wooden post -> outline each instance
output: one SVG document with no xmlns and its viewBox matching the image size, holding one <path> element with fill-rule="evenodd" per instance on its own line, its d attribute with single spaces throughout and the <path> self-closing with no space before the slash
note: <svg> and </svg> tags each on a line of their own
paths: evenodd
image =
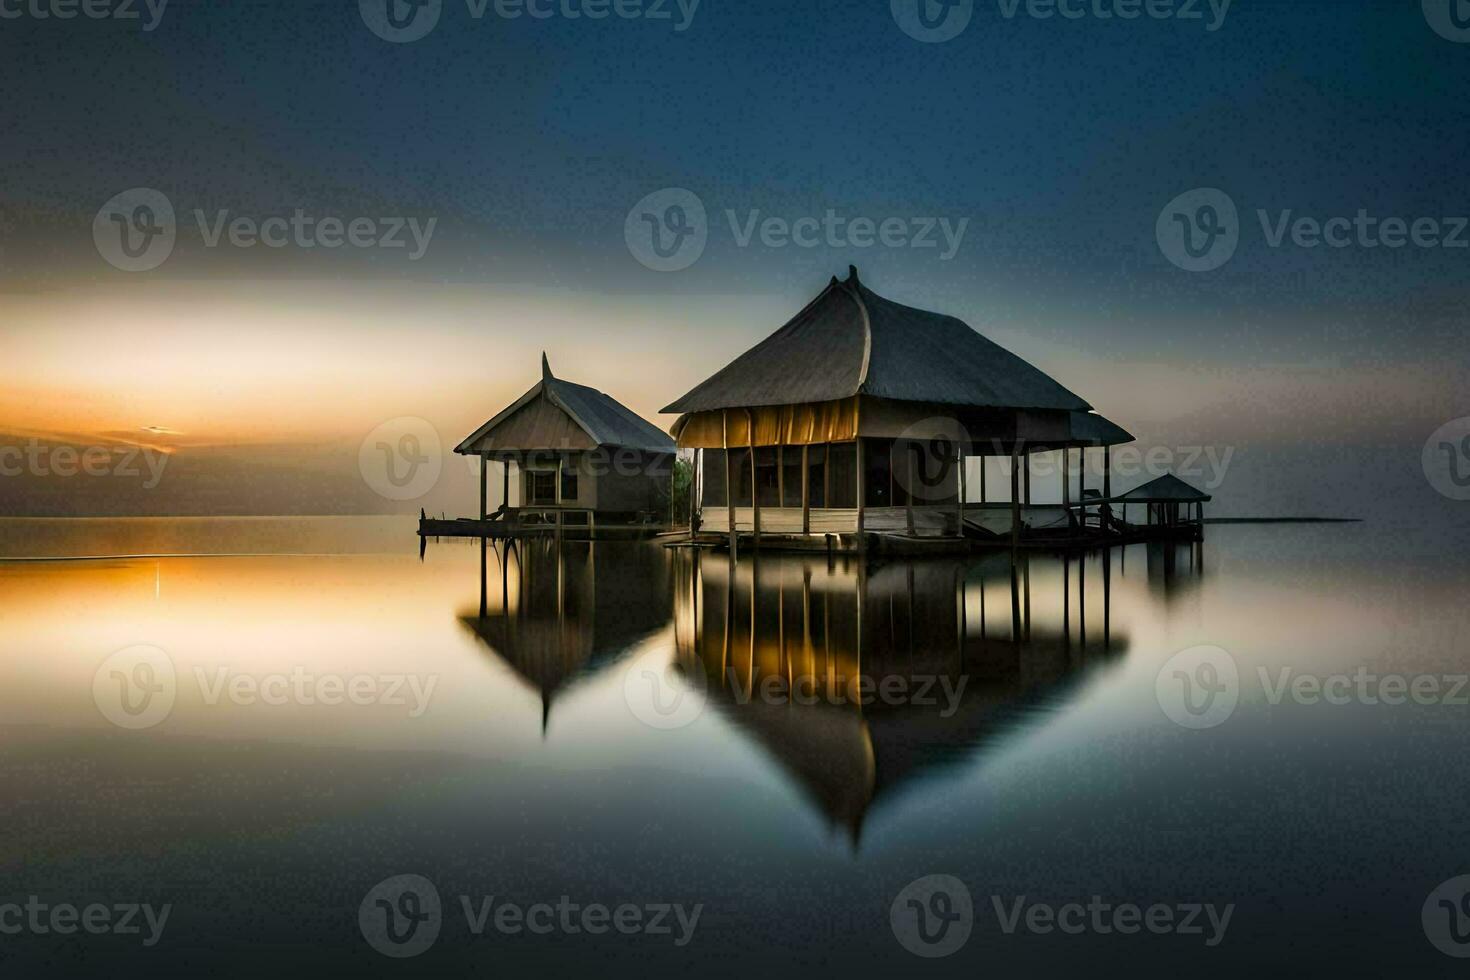
<svg viewBox="0 0 1470 980">
<path fill-rule="evenodd" d="M 915 478 L 915 454 L 918 446 L 912 442 L 905 442 L 905 463 L 906 485 L 905 504 L 907 533 L 911 536 L 915 536 L 915 525 L 913 499 Z"/>
<path fill-rule="evenodd" d="M 509 498 L 510 460 L 506 458 L 502 460 L 502 474 L 503 478 L 502 495 L 502 506 L 508 518 L 509 515 Z"/>
<path fill-rule="evenodd" d="M 728 410 L 722 408 L 722 445 L 724 454 L 725 488 L 726 488 L 729 540 L 729 548 L 732 559 L 737 556 L 736 514 L 733 496 L 734 490 L 732 477 L 728 433 Z M 733 582 L 734 569 L 732 565 L 731 573 Z"/>
<path fill-rule="evenodd" d="M 860 435 L 856 440 L 856 462 L 857 522 L 857 531 L 860 541 L 864 529 L 865 519 L 865 453 L 863 440 Z"/>
<path fill-rule="evenodd" d="M 758 469 L 755 451 L 755 425 L 753 411 L 746 408 L 748 432 L 748 449 L 752 474 L 751 484 L 752 492 L 753 536 L 754 547 L 759 548 L 761 531 L 760 518 L 760 506 L 758 496 Z"/>
<path fill-rule="evenodd" d="M 1012 541 L 1013 560 L 1019 544 L 1020 520 L 1021 509 L 1020 504 L 1020 480 L 1018 444 L 1013 441 L 1011 451 L 1011 468 L 1010 479 L 1011 489 Z"/>
<path fill-rule="evenodd" d="M 829 442 L 825 444 L 824 453 L 824 465 L 823 469 L 824 487 L 824 507 L 831 508 L 831 473 L 832 449 L 833 443 Z"/>
<path fill-rule="evenodd" d="M 809 451 L 809 446 L 805 444 L 801 448 L 801 490 L 802 512 L 802 535 L 810 535 L 810 509 L 809 492 L 810 488 Z"/>
<path fill-rule="evenodd" d="M 983 504 L 987 502 L 987 463 L 989 456 L 982 454 L 979 458 L 981 459 L 980 484 L 980 502 Z"/>
<path fill-rule="evenodd" d="M 784 444 L 778 444 L 777 449 L 777 461 L 778 499 L 778 508 L 783 508 L 787 505 L 784 490 L 785 477 L 784 466 Z"/>
<path fill-rule="evenodd" d="M 1070 448 L 1064 447 L 1062 451 L 1062 501 L 1069 523 L 1071 518 L 1070 472 Z"/>
<path fill-rule="evenodd" d="M 1031 488 L 1031 476 L 1030 455 L 1029 451 L 1023 455 L 1025 459 L 1024 482 L 1024 503 L 1028 506 L 1032 503 Z"/>
<path fill-rule="evenodd" d="M 1112 498 L 1111 481 L 1111 446 L 1104 446 L 1103 496 L 1106 500 Z"/>
<path fill-rule="evenodd" d="M 698 481 L 702 470 L 701 463 L 701 449 L 697 448 L 694 451 L 690 479 L 687 491 L 688 499 L 688 522 L 691 538 L 695 531 L 696 497 L 697 497 Z"/>
<path fill-rule="evenodd" d="M 484 521 L 488 516 L 488 454 L 481 452 L 480 457 L 481 464 L 480 471 L 480 520 Z M 482 562 L 484 557 L 482 552 Z"/>
<path fill-rule="evenodd" d="M 957 536 L 964 537 L 964 512 L 966 485 L 966 457 L 964 444 L 960 443 L 958 447 L 957 500 Z"/>
</svg>

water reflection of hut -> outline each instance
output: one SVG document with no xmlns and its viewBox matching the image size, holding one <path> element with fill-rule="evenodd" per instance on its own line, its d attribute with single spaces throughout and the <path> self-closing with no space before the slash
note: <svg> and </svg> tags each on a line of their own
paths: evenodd
<svg viewBox="0 0 1470 980">
<path fill-rule="evenodd" d="M 480 612 L 460 617 L 461 622 L 542 698 L 544 731 L 555 695 L 576 681 L 617 661 L 637 643 L 668 624 L 671 609 L 669 555 L 661 547 L 634 543 L 597 543 L 529 537 L 492 548 L 495 564 L 487 567 L 482 543 Z"/>
<path fill-rule="evenodd" d="M 1055 603 L 1033 603 L 1026 595 L 1032 571 L 1003 561 L 968 562 L 951 559 L 898 561 L 878 566 L 856 559 L 769 555 L 738 560 L 695 552 L 679 559 L 675 568 L 675 638 L 680 668 L 698 675 L 711 701 L 776 760 L 826 817 L 856 840 L 873 805 L 970 756 L 975 748 L 1013 725 L 1024 708 L 1062 696 L 1086 665 L 1112 658 L 1127 646 L 1111 629 L 1109 575 L 1100 575 L 1104 613 L 1088 630 L 1079 619 L 1075 595 L 1052 579 L 1058 570 L 1069 583 L 1077 564 L 1069 559 L 1037 559 Z M 1043 611 L 1033 624 L 1032 607 Z"/>
</svg>

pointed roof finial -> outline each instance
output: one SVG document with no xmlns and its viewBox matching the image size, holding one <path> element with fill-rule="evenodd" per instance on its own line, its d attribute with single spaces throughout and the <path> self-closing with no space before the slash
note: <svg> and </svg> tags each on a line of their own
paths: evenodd
<svg viewBox="0 0 1470 980">
<path fill-rule="evenodd" d="M 552 381 L 554 377 L 549 366 L 549 362 L 545 351 L 542 352 L 542 371 L 543 381 Z"/>
<path fill-rule="evenodd" d="M 849 276 L 848 283 L 851 285 L 858 285 L 858 273 L 855 265 L 849 264 Z"/>
</svg>

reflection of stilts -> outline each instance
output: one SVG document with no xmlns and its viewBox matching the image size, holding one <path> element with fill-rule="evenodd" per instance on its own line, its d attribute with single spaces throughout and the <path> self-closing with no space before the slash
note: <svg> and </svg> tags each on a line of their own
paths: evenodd
<svg viewBox="0 0 1470 980">
<path fill-rule="evenodd" d="M 482 537 L 480 541 L 480 566 L 479 570 L 480 576 L 479 606 L 478 613 L 480 618 L 484 619 L 488 613 L 487 600 L 487 539 Z"/>
<path fill-rule="evenodd" d="M 1063 578 L 1063 644 L 1064 650 L 1070 653 L 1071 647 L 1070 616 L 1070 556 L 1064 552 L 1062 556 Z"/>
<path fill-rule="evenodd" d="M 1010 572 L 1012 624 L 1012 638 L 1018 647 L 1022 637 L 1021 624 L 1021 612 L 1019 582 L 1019 574 L 1015 551 L 1013 551 Z"/>
<path fill-rule="evenodd" d="M 1087 552 L 1083 551 L 1079 556 L 1078 569 L 1079 642 L 1080 649 L 1085 653 L 1087 644 L 1086 619 L 1086 611 L 1085 570 L 1087 562 Z"/>
<path fill-rule="evenodd" d="M 1030 554 L 1028 551 L 1023 558 L 1022 572 L 1024 587 L 1024 610 L 1025 638 L 1029 643 L 1032 633 L 1031 598 L 1030 562 Z"/>
<path fill-rule="evenodd" d="M 1110 650 L 1111 644 L 1110 615 L 1111 598 L 1110 593 L 1111 569 L 1111 549 L 1104 549 L 1103 556 L 1103 581 L 1104 609 L 1103 613 L 1104 631 L 1103 644 L 1105 652 Z"/>
</svg>

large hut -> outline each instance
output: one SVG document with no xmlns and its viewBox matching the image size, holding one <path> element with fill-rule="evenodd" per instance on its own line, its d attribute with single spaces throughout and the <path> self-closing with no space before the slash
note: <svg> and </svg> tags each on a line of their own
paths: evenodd
<svg viewBox="0 0 1470 980">
<path fill-rule="evenodd" d="M 680 448 L 697 450 L 699 518 L 702 531 L 761 539 L 834 534 L 861 548 L 870 532 L 914 538 L 994 533 L 984 522 L 971 520 L 966 460 L 977 455 L 1010 457 L 1009 533 L 1019 535 L 1030 493 L 1022 462 L 1030 453 L 1113 445 L 1133 437 L 1092 412 L 1088 403 L 1042 371 L 984 337 L 955 317 L 913 308 L 882 297 L 860 283 L 855 267 L 844 282 L 836 279 L 784 326 L 663 410 L 680 415 L 673 428 Z"/>
<path fill-rule="evenodd" d="M 493 460 L 502 463 L 502 509 L 497 513 L 521 526 L 532 520 L 558 525 L 605 526 L 609 524 L 647 522 L 667 513 L 675 448 L 669 435 L 601 391 L 555 377 L 543 352 L 541 381 L 460 443 L 455 452 L 481 458 L 481 520 L 487 518 L 488 463 Z"/>
</svg>

